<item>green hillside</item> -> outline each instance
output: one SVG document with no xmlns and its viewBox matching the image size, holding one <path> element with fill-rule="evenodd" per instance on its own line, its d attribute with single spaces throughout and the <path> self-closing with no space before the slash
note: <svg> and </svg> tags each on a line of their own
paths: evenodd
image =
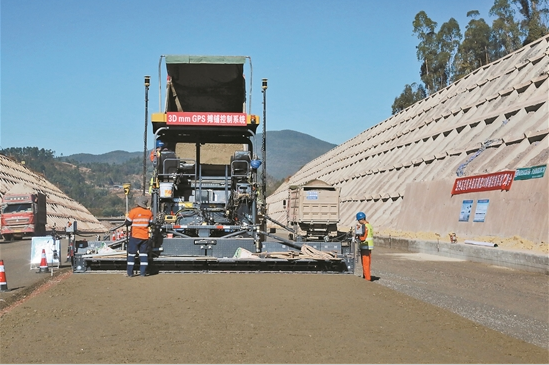
<svg viewBox="0 0 549 365">
<path fill-rule="evenodd" d="M 97 155 L 94 154 L 82 153 L 61 157 L 60 160 L 65 161 L 71 161 L 69 160 L 77 161 L 81 163 L 99 163 L 120 164 L 124 163 L 129 160 L 135 158 L 143 158 L 143 152 L 129 152 L 118 150 L 106 153 Z"/>
<path fill-rule="evenodd" d="M 267 174 L 278 180 L 286 178 L 292 175 L 309 162 L 320 156 L 337 146 L 337 145 L 323 141 L 306 134 L 290 130 L 284 130 L 280 131 L 267 131 Z M 257 134 L 256 149 L 256 153 L 261 159 L 262 133 Z"/>
</svg>

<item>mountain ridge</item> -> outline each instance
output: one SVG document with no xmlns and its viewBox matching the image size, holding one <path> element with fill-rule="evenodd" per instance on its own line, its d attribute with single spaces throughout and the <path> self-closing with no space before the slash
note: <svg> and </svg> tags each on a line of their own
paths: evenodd
<svg viewBox="0 0 549 365">
<path fill-rule="evenodd" d="M 267 159 L 267 173 L 275 179 L 280 180 L 291 176 L 306 164 L 337 146 L 337 145 L 316 138 L 307 134 L 291 130 L 283 130 L 279 131 L 267 131 L 266 149 Z M 75 160 L 81 163 L 98 163 L 121 164 L 133 158 L 142 158 L 144 151 L 134 152 L 130 152 L 119 150 L 109 152 L 101 154 L 82 153 L 65 156 L 59 158 L 60 160 L 65 161 Z M 262 156 L 262 133 L 257 133 L 255 140 L 255 153 L 261 160 Z"/>
</svg>

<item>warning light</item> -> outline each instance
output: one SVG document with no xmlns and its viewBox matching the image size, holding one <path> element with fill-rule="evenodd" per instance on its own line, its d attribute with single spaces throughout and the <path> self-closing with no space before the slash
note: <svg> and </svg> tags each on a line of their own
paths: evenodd
<svg viewBox="0 0 549 365">
<path fill-rule="evenodd" d="M 247 121 L 247 124 L 252 125 L 258 125 L 260 123 L 260 119 L 259 116 L 255 115 L 248 114 L 246 117 Z"/>
</svg>

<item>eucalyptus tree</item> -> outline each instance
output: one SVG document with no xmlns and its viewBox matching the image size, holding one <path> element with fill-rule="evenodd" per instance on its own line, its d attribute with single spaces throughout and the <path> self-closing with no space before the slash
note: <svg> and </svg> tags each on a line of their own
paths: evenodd
<svg viewBox="0 0 549 365">
<path fill-rule="evenodd" d="M 405 85 L 404 91 L 394 101 L 392 108 L 393 115 L 425 97 L 438 91 L 453 82 L 481 67 L 500 58 L 549 33 L 548 17 L 549 17 L 548 0 L 494 0 L 489 15 L 494 18 L 491 28 L 476 10 L 468 11 L 467 16 L 471 19 L 467 25 L 462 39 L 460 28 L 456 20 L 452 18 L 441 26 L 437 33 L 437 23 L 428 17 L 424 10 L 417 13 L 413 21 L 413 32 L 419 40 L 416 50 L 417 59 L 421 62 L 420 75 L 423 85 L 418 85 L 414 83 Z M 523 19 L 517 21 L 515 8 Z"/>
<path fill-rule="evenodd" d="M 454 81 L 468 74 L 476 69 L 493 61 L 489 51 L 491 47 L 490 43 L 491 33 L 491 27 L 485 22 L 483 18 L 476 19 L 479 15 L 478 10 L 471 10 L 467 14 L 471 19 L 466 27 L 463 40 L 458 50 L 455 61 L 455 70 L 456 72 Z"/>
<path fill-rule="evenodd" d="M 519 12 L 524 18 L 520 23 L 521 30 L 526 34 L 523 44 L 524 45 L 528 44 L 540 38 L 549 33 L 549 28 L 547 20 L 547 17 L 549 13 L 549 9 L 547 8 L 548 0 L 512 0 L 515 5 L 517 5 Z"/>
<path fill-rule="evenodd" d="M 420 11 L 415 17 L 413 24 L 413 32 L 419 40 L 419 44 L 416 47 L 417 51 L 416 53 L 418 61 L 422 61 L 420 76 L 424 83 L 428 93 L 430 94 L 436 91 L 436 83 L 434 74 L 436 67 L 436 60 L 438 51 L 436 34 L 435 30 L 437 26 L 436 22 L 430 19 L 424 11 Z"/>
<path fill-rule="evenodd" d="M 493 5 L 489 12 L 490 16 L 495 17 L 495 19 L 492 24 L 492 30 L 490 42 L 492 59 L 495 60 L 500 58 L 522 47 L 522 43 L 521 38 L 524 38 L 524 33 L 520 28 L 519 24 L 515 19 L 515 12 L 508 0 L 495 0 Z"/>
<path fill-rule="evenodd" d="M 392 114 L 395 114 L 403 110 L 417 102 L 425 98 L 427 94 L 424 87 L 420 84 L 412 83 L 411 85 L 407 84 L 399 97 L 395 98 L 394 102 L 392 105 Z"/>
<path fill-rule="evenodd" d="M 453 77 L 455 72 L 454 67 L 454 60 L 460 44 L 462 36 L 458 22 L 453 17 L 449 21 L 443 24 L 437 34 L 437 43 L 438 49 L 437 64 L 439 69 L 437 73 L 438 83 L 438 89 L 441 89 L 449 85 L 453 81 Z"/>
<path fill-rule="evenodd" d="M 458 22 L 453 18 L 441 25 L 440 30 L 436 31 L 437 23 L 428 17 L 424 11 L 420 11 L 415 17 L 413 24 L 413 32 L 418 38 L 420 42 L 417 47 L 417 57 L 422 63 L 420 72 L 420 76 L 429 95 L 447 86 L 452 78 L 453 72 L 453 62 L 462 36 Z"/>
</svg>

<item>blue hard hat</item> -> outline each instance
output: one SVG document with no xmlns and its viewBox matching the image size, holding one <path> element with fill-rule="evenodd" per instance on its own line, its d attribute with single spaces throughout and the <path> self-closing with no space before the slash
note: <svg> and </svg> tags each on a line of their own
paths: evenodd
<svg viewBox="0 0 549 365">
<path fill-rule="evenodd" d="M 357 220 L 366 219 L 366 216 L 364 212 L 359 212 L 356 214 L 356 218 Z"/>
<path fill-rule="evenodd" d="M 166 144 L 163 141 L 159 140 L 157 140 L 156 143 L 156 148 L 160 148 L 164 146 Z"/>
<path fill-rule="evenodd" d="M 261 165 L 262 164 L 261 160 L 259 160 L 255 159 L 251 161 L 251 165 L 253 169 L 258 169 Z"/>
</svg>

